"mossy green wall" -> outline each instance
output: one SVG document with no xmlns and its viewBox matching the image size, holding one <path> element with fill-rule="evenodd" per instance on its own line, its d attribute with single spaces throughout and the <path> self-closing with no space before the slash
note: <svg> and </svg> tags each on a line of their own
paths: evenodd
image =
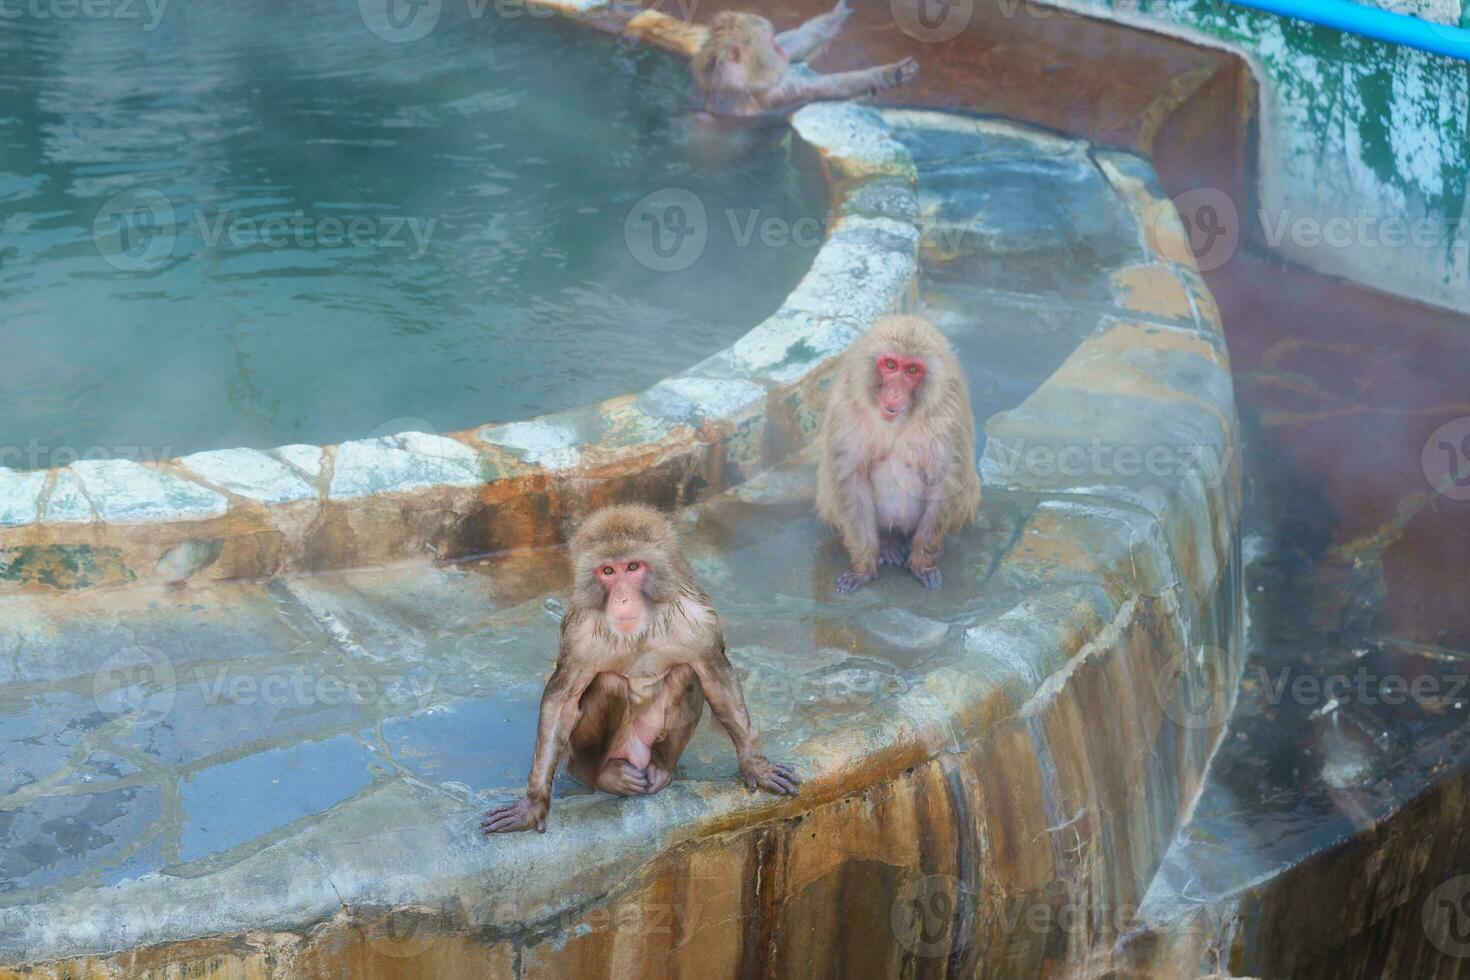
<svg viewBox="0 0 1470 980">
<path fill-rule="evenodd" d="M 1215 0 L 1166 0 L 1162 3 L 1102 0 L 1120 18 L 1165 21 L 1224 43 L 1250 57 L 1260 70 L 1262 122 L 1256 202 L 1242 202 L 1241 218 L 1254 243 L 1267 245 L 1294 261 L 1387 291 L 1470 312 L 1470 215 L 1466 208 L 1466 185 L 1470 170 L 1470 63 L 1398 47 Z M 1420 14 L 1451 23 L 1467 9 L 1463 0 L 1421 4 Z M 1402 0 L 1381 5 L 1407 10 Z"/>
</svg>

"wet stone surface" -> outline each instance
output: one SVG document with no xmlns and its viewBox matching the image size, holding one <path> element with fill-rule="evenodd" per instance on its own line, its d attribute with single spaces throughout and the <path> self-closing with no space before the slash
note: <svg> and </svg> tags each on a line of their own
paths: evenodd
<svg viewBox="0 0 1470 980">
<path fill-rule="evenodd" d="M 1009 292 L 1050 294 L 1071 299 L 1103 299 L 1109 295 L 1105 271 L 1144 259 L 1134 223 L 1091 159 L 1087 143 L 1040 134 L 1004 123 L 915 111 L 891 111 L 883 114 L 922 169 L 919 191 L 924 258 L 943 278 Z"/>
<path fill-rule="evenodd" d="M 527 903 L 570 901 L 583 869 L 543 858 L 575 843 L 564 834 L 483 842 L 473 830 L 478 812 L 521 791 L 533 744 L 537 702 L 556 653 L 564 555 L 547 549 L 449 566 L 415 563 L 247 583 L 143 584 L 71 595 L 36 589 L 0 597 L 0 841 L 7 885 L 0 897 L 0 959 L 14 960 L 315 921 L 384 882 L 509 875 Z M 1067 501 L 1073 485 L 988 486 L 979 525 L 951 538 L 941 562 L 945 589 L 927 591 L 903 568 L 883 568 L 879 582 L 851 597 L 835 593 L 847 557 L 812 512 L 812 469 L 795 464 L 766 472 L 677 516 L 691 563 L 723 616 L 730 650 L 772 757 L 792 760 L 807 777 L 856 778 L 868 757 L 932 729 L 949 739 L 950 718 L 992 691 L 1022 699 L 1065 663 L 1059 615 L 1106 621 L 1128 597 L 1179 586 L 1212 590 L 1218 568 L 1171 566 L 1169 537 L 1190 530 L 1201 501 L 1158 481 L 1154 512 L 1132 500 Z M 1039 400 L 1056 420 L 1095 397 L 1089 376 L 1059 385 L 1052 376 L 1081 348 L 1106 361 L 1119 309 L 1106 283 L 1141 256 L 1134 212 L 1093 163 L 1086 146 L 987 122 L 852 108 L 806 118 L 835 142 L 846 178 L 860 183 L 827 261 L 873 310 L 897 304 L 918 261 L 918 307 L 950 337 L 971 379 L 979 451 L 987 449 L 986 420 Z M 480 430 L 482 443 L 551 470 L 574 464 L 584 438 L 622 439 L 758 404 L 769 383 L 800 377 L 857 333 L 833 290 L 798 290 L 785 309 L 725 354 L 625 404 Z M 689 826 L 768 801 L 737 791 L 731 745 L 706 714 L 669 790 L 651 799 L 614 800 L 559 776 L 552 821 L 592 849 L 587 875 L 624 877 Z M 411 434 L 341 445 L 329 465 L 334 498 L 415 482 L 471 485 L 487 476 L 479 449 L 442 437 Z M 184 462 L 231 494 L 275 500 L 321 478 L 322 459 L 308 446 L 251 456 L 254 479 L 227 484 L 210 455 Z M 1179 389 L 1199 386 L 1164 353 L 1132 370 L 1157 373 L 1158 399 L 1140 398 L 1129 410 L 1165 418 Z M 947 255 L 916 239 L 919 230 L 966 230 L 964 249 Z M 58 484 L 47 506 L 53 520 L 73 506 Z M 181 568 L 210 556 L 178 554 Z M 122 891 L 92 891 L 126 878 Z"/>
</svg>

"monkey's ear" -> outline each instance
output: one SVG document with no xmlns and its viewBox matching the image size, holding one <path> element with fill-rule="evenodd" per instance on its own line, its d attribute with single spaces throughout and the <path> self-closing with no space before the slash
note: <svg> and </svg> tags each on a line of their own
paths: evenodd
<svg viewBox="0 0 1470 980">
<path fill-rule="evenodd" d="M 728 60 L 732 63 L 740 63 L 742 56 L 742 47 L 738 44 L 732 44 L 727 49 L 727 54 Z"/>
</svg>

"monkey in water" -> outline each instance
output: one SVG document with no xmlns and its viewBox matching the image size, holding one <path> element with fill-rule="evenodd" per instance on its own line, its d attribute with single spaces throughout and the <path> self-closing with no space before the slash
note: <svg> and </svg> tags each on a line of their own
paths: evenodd
<svg viewBox="0 0 1470 980">
<path fill-rule="evenodd" d="M 537 733 L 527 793 L 519 801 L 489 809 L 480 825 L 485 834 L 545 829 L 554 773 L 565 756 L 569 773 L 588 786 L 621 796 L 655 794 L 670 784 L 677 763 L 699 721 L 706 700 L 735 745 L 741 778 L 750 792 L 760 787 L 781 795 L 796 795 L 801 781 L 791 766 L 767 760 L 747 710 L 740 684 L 727 657 L 721 624 L 709 598 L 700 590 L 680 549 L 672 525 L 660 512 L 637 504 L 604 508 L 590 516 L 575 533 L 569 550 L 573 583 L 561 629 L 559 657 L 541 699 Z"/>
<path fill-rule="evenodd" d="M 812 76 L 791 70 L 791 65 L 815 56 L 838 32 L 850 14 L 848 0 L 841 0 L 833 10 L 810 20 L 799 27 L 777 35 L 770 20 L 752 13 L 721 12 L 711 22 L 708 37 L 693 58 L 694 99 L 697 109 L 716 115 L 749 116 L 789 109 L 813 101 L 846 99 L 894 87 L 918 75 L 919 66 L 912 58 L 870 69 Z"/>
<path fill-rule="evenodd" d="M 876 578 L 879 564 L 906 565 L 926 588 L 939 588 L 943 580 L 938 565 L 946 537 L 976 519 L 982 490 L 974 462 L 975 424 L 967 385 L 959 360 L 941 333 L 930 322 L 915 316 L 888 316 L 878 322 L 840 357 L 821 435 L 816 504 L 820 517 L 840 533 L 852 567 L 837 578 L 837 590 L 850 593 Z"/>
</svg>

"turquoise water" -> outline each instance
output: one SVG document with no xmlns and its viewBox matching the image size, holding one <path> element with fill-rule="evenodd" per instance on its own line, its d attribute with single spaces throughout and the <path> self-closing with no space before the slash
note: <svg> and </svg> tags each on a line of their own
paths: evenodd
<svg viewBox="0 0 1470 980">
<path fill-rule="evenodd" d="M 0 349 L 5 355 L 5 393 L 0 398 L 0 465 L 25 468 L 66 463 L 80 455 L 161 458 L 208 448 L 332 442 L 406 428 L 449 430 L 578 405 L 635 390 L 724 346 L 773 311 L 811 263 L 816 235 L 781 241 L 750 234 L 750 220 L 819 218 L 826 200 L 810 159 L 796 158 L 785 128 L 702 129 L 688 117 L 685 69 L 674 58 L 512 6 L 446 0 L 435 29 L 415 43 L 390 43 L 367 29 L 356 0 L 188 0 L 100 4 L 111 16 L 44 17 L 69 5 L 29 0 L 0 22 Z M 654 254 L 639 200 L 674 189 L 704 206 L 703 226 L 670 222 L 665 232 L 705 231 L 698 259 Z"/>
</svg>

